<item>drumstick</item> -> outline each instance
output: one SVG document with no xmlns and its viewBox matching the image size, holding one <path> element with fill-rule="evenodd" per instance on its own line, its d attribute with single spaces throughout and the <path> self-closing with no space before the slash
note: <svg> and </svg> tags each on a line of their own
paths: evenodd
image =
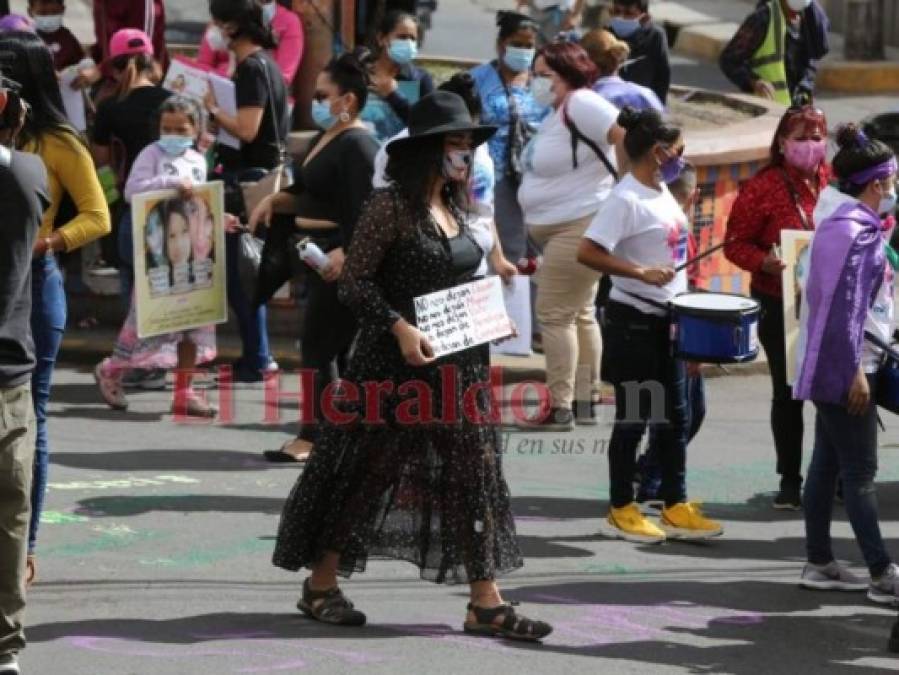
<svg viewBox="0 0 899 675">
<path fill-rule="evenodd" d="M 691 266 L 700 260 L 708 256 L 726 246 L 738 240 L 738 238 L 731 238 L 698 254 L 691 259 L 676 267 L 675 268 L 675 272 L 679 272 Z"/>
</svg>

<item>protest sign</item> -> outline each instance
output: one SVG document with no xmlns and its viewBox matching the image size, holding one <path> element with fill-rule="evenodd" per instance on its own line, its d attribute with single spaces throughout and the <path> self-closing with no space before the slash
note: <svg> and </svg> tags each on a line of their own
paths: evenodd
<svg viewBox="0 0 899 675">
<path fill-rule="evenodd" d="M 493 276 L 415 298 L 414 302 L 418 328 L 427 336 L 436 358 L 509 336 L 514 332 L 506 311 L 500 277 Z"/>
<path fill-rule="evenodd" d="M 221 323 L 227 321 L 227 303 L 225 280 L 224 192 L 222 182 L 195 185 L 192 199 L 183 199 L 177 191 L 169 190 L 135 195 L 132 201 L 134 236 L 134 282 L 138 337 L 144 338 Z"/>
</svg>

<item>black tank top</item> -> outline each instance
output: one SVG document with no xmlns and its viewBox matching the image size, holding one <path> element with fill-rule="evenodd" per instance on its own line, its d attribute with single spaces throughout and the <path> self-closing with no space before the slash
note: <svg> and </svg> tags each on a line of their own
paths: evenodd
<svg viewBox="0 0 899 675">
<path fill-rule="evenodd" d="M 463 282 L 471 278 L 480 265 L 484 253 L 481 248 L 467 231 L 463 231 L 458 235 L 448 240 L 451 254 L 453 271 L 458 281 Z"/>
</svg>

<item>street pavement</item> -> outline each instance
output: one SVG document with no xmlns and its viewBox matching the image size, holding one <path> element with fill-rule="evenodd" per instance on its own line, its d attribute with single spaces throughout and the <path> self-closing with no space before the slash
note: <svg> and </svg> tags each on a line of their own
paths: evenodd
<svg viewBox="0 0 899 675">
<path fill-rule="evenodd" d="M 302 577 L 272 567 L 270 559 L 281 506 L 300 469 L 266 464 L 258 453 L 286 441 L 298 412 L 296 402 L 282 401 L 280 423 L 266 417 L 262 387 L 236 389 L 230 424 L 177 425 L 168 414 L 171 392 L 134 393 L 128 413 L 111 412 L 100 400 L 88 370 L 62 366 L 57 373 L 50 418 L 52 453 L 50 483 L 39 543 L 39 581 L 30 594 L 27 616 L 29 645 L 22 658 L 24 672 L 45 675 L 210 675 L 222 673 L 435 673 L 512 672 L 535 673 L 824 673 L 899 670 L 899 661 L 885 651 L 895 611 L 868 604 L 863 595 L 801 591 L 796 584 L 804 555 L 801 513 L 775 513 L 769 506 L 776 480 L 767 420 L 768 382 L 763 375 L 709 379 L 709 419 L 689 451 L 689 490 L 727 528 L 723 538 L 707 544 L 670 543 L 652 547 L 610 540 L 601 535 L 608 491 L 606 448 L 611 408 L 601 407 L 601 425 L 567 434 L 505 434 L 505 464 L 525 567 L 501 581 L 507 598 L 522 602 L 521 611 L 552 622 L 557 630 L 539 647 L 466 637 L 461 632 L 467 588 L 438 586 L 419 580 L 414 566 L 379 560 L 344 584 L 347 595 L 370 616 L 367 628 L 334 629 L 307 621 L 294 608 Z M 889 416 L 882 439 L 879 496 L 884 533 L 891 550 L 899 551 L 899 419 Z M 842 508 L 836 508 L 834 529 L 835 555 L 858 566 L 860 559 Z M 296 380 L 287 377 L 280 388 L 295 391 Z"/>
<path fill-rule="evenodd" d="M 796 584 L 804 556 L 802 514 L 773 512 L 769 505 L 776 482 L 768 419 L 769 384 L 763 375 L 709 380 L 707 424 L 689 450 L 689 493 L 725 524 L 725 537 L 707 544 L 670 543 L 654 547 L 609 540 L 601 535 L 608 494 L 606 446 L 610 408 L 601 408 L 601 426 L 566 435 L 505 433 L 505 466 L 526 567 L 501 581 L 507 599 L 520 601 L 523 613 L 552 622 L 557 630 L 539 647 L 466 637 L 461 631 L 467 589 L 423 583 L 409 564 L 377 560 L 343 587 L 370 620 L 362 629 L 334 629 L 306 621 L 294 608 L 302 577 L 272 567 L 270 559 L 281 506 L 300 469 L 263 463 L 259 453 L 289 440 L 297 403 L 282 400 L 279 421 L 266 419 L 263 389 L 250 387 L 234 391 L 234 420 L 206 425 L 176 424 L 167 413 L 172 391 L 134 394 L 129 413 L 110 412 L 100 400 L 88 369 L 63 364 L 57 373 L 51 409 L 51 476 L 39 547 L 39 581 L 30 594 L 27 615 L 29 646 L 22 656 L 24 673 L 44 675 L 210 675 L 222 673 L 730 673 L 736 675 L 899 671 L 899 660 L 885 650 L 895 611 L 868 604 L 863 594 L 802 592 Z M 492 0 L 442 0 L 425 49 L 432 54 L 488 58 L 493 50 Z M 884 534 L 891 550 L 899 551 L 899 417 L 884 416 L 878 492 Z M 675 57 L 675 82 L 712 88 L 729 88 L 713 65 Z M 890 99 L 833 99 L 821 101 L 830 116 L 850 119 L 866 110 L 889 109 Z M 858 568 L 860 557 L 842 507 L 835 508 L 834 552 Z M 808 410 L 806 448 L 810 450 L 812 413 Z"/>
</svg>

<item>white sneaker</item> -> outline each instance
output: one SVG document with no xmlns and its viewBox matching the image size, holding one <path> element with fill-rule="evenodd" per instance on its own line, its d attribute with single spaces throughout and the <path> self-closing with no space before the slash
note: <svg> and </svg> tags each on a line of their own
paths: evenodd
<svg viewBox="0 0 899 675">
<path fill-rule="evenodd" d="M 826 565 L 818 565 L 807 563 L 803 569 L 799 583 L 800 587 L 817 590 L 864 591 L 868 586 L 867 582 L 836 562 L 832 561 Z"/>
<path fill-rule="evenodd" d="M 868 588 L 867 596 L 869 600 L 878 604 L 895 605 L 899 604 L 899 600 L 897 600 L 897 588 L 899 588 L 899 567 L 892 562 L 882 575 L 876 579 L 872 578 Z"/>
</svg>

